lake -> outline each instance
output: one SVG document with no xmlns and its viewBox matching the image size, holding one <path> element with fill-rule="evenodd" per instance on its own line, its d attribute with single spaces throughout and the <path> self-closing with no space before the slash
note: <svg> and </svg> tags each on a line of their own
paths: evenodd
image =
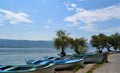
<svg viewBox="0 0 120 73">
<path fill-rule="evenodd" d="M 44 59 L 44 57 L 49 56 L 59 56 L 56 54 L 59 54 L 59 51 L 53 48 L 0 48 L 0 65 L 22 65 L 26 64 L 25 61 L 25 59 Z M 67 54 L 71 54 L 75 53 L 71 50 L 68 49 L 66 50 Z M 91 52 L 95 51 L 96 50 L 92 48 L 93 49 L 88 49 L 90 53 Z"/>
</svg>

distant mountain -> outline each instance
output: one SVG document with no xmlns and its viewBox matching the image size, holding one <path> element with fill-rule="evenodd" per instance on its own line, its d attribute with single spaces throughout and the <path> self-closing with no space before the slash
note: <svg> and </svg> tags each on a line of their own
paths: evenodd
<svg viewBox="0 0 120 73">
<path fill-rule="evenodd" d="M 16 47 L 29 48 L 44 48 L 55 47 L 53 45 L 53 41 L 36 41 L 22 40 L 12 40 L 4 39 L 0 39 L 0 47 L 13 47 L 11 48 L 15 47 L 16 49 Z"/>
</svg>

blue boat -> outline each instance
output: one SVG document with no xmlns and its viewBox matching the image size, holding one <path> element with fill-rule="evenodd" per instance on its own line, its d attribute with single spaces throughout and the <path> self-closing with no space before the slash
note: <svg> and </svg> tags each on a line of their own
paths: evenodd
<svg viewBox="0 0 120 73">
<path fill-rule="evenodd" d="M 49 59 L 51 58 L 44 60 L 27 60 L 26 63 L 29 64 L 40 64 L 48 62 L 54 62 L 55 64 L 55 69 L 61 69 L 74 68 L 76 66 L 83 66 L 84 62 L 84 59 L 67 59 L 53 58 Z"/>
<path fill-rule="evenodd" d="M 44 64 L 40 65 L 41 64 L 37 65 L 0 65 L 0 73 L 54 73 L 55 71 L 55 67 L 54 63 L 48 63 L 46 64 L 42 65 Z"/>
<path fill-rule="evenodd" d="M 80 66 L 82 67 L 84 64 L 84 59 L 67 59 L 65 60 L 52 60 L 54 61 L 56 65 L 55 64 L 55 69 L 62 69 L 73 68 L 77 66 L 81 67 Z"/>
</svg>

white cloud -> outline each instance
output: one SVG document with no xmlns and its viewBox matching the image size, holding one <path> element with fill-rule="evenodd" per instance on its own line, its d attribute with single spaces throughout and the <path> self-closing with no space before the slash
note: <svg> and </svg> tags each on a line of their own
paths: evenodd
<svg viewBox="0 0 120 73">
<path fill-rule="evenodd" d="M 70 3 L 72 4 L 65 2 L 64 3 L 65 7 L 66 5 L 67 10 L 72 11 L 73 9 L 74 11 L 77 5 L 74 3 Z"/>
<path fill-rule="evenodd" d="M 48 19 L 47 22 L 48 22 L 47 25 L 44 26 L 45 30 L 46 29 L 52 28 L 51 27 L 53 20 L 52 19 Z"/>
<path fill-rule="evenodd" d="M 24 13 L 20 12 L 18 14 L 25 17 L 29 17 L 30 16 Z"/>
<path fill-rule="evenodd" d="M 29 15 L 26 14 L 21 12 L 17 13 L 13 12 L 8 10 L 0 9 L 0 14 L 3 16 L 0 17 L 1 21 L 2 22 L 6 22 L 7 21 L 11 24 L 17 24 L 22 22 L 27 23 L 32 23 L 32 21 L 28 19 Z"/>
<path fill-rule="evenodd" d="M 116 32 L 120 31 L 120 26 L 113 28 L 109 28 L 108 31 L 111 32 Z"/>
<path fill-rule="evenodd" d="M 76 7 L 77 5 L 73 3 L 71 5 L 72 7 Z"/>
<path fill-rule="evenodd" d="M 75 14 L 74 14 L 65 18 L 64 20 L 73 24 L 74 25 L 79 25 L 80 27 L 80 29 L 90 31 L 98 31 L 105 32 L 103 31 L 110 32 L 109 28 L 107 31 L 107 29 L 105 30 L 98 30 L 93 27 L 98 25 L 94 24 L 97 22 L 102 22 L 110 20 L 114 18 L 115 19 L 119 19 L 120 21 L 120 6 L 114 5 L 115 6 L 111 6 L 101 9 L 91 10 L 87 10 L 83 8 L 81 8 L 75 7 L 75 10 L 73 10 L 77 13 Z M 84 25 L 80 25 L 82 21 L 83 24 L 84 22 Z M 115 28 L 113 28 L 111 29 L 115 31 Z"/>
</svg>

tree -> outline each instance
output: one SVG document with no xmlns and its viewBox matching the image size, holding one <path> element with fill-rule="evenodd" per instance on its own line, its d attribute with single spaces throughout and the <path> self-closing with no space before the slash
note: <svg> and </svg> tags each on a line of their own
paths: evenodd
<svg viewBox="0 0 120 73">
<path fill-rule="evenodd" d="M 112 45 L 114 50 L 117 51 L 117 49 L 120 49 L 120 34 L 118 33 L 116 33 L 110 36 L 114 39 L 113 40 Z"/>
<path fill-rule="evenodd" d="M 91 43 L 93 47 L 96 47 L 99 53 L 103 53 L 102 52 L 105 47 L 106 43 L 105 40 L 106 42 L 106 36 L 104 34 L 100 33 L 99 35 L 93 35 L 91 41 L 90 39 L 90 43 Z"/>
<path fill-rule="evenodd" d="M 104 40 L 105 44 L 105 48 L 108 49 L 106 50 L 110 52 L 111 51 L 110 48 L 112 47 L 113 39 L 111 36 L 105 36 L 105 42 Z"/>
<path fill-rule="evenodd" d="M 65 32 L 67 31 L 60 30 L 58 30 L 56 36 L 58 37 L 54 38 L 54 45 L 57 50 L 61 50 L 61 53 L 60 53 L 62 57 L 65 56 L 66 56 L 65 49 L 69 44 L 68 43 L 68 42 L 67 38 L 68 40 L 68 36 L 69 34 Z"/>
<path fill-rule="evenodd" d="M 72 50 L 73 48 L 77 55 L 78 54 L 86 52 L 86 49 L 85 48 L 87 47 L 86 43 L 86 39 L 82 38 L 78 38 L 72 39 L 74 38 L 69 38 L 69 42 L 71 46 Z"/>
</svg>

